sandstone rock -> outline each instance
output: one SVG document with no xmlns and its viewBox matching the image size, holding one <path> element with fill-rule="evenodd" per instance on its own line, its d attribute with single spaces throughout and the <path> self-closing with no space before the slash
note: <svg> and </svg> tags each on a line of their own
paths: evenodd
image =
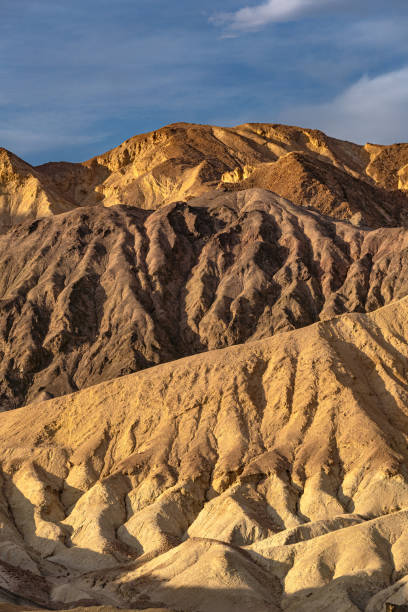
<svg viewBox="0 0 408 612">
<path fill-rule="evenodd" d="M 73 208 L 73 204 L 67 200 L 61 195 L 43 174 L 7 150 L 0 147 L 0 233 L 4 232 L 12 226 L 24 220 L 37 218 L 65 212 Z"/>
<path fill-rule="evenodd" d="M 300 206 L 310 207 L 326 215 L 339 219 L 358 220 L 357 225 L 364 225 L 372 227 L 406 225 L 408 220 L 408 199 L 404 193 L 395 188 L 389 190 L 375 184 L 371 184 L 352 175 L 329 162 L 313 156 L 309 153 L 291 152 L 279 158 L 276 162 L 259 164 L 243 180 L 224 184 L 227 190 L 240 190 L 257 187 L 270 190 Z M 403 189 L 405 167 L 399 170 L 399 188 Z"/>
</svg>

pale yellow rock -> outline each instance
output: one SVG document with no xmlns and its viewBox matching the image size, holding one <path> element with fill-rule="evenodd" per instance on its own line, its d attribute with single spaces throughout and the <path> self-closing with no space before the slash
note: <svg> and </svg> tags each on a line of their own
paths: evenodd
<svg viewBox="0 0 408 612">
<path fill-rule="evenodd" d="M 34 168 L 5 149 L 0 148 L 0 232 L 3 232 L 16 223 L 26 220 L 66 212 L 75 207 L 57 191 L 50 181 Z"/>
<path fill-rule="evenodd" d="M 0 517 L 5 527 L 5 540 L 0 539 L 0 587 L 38 603 L 79 605 L 81 601 L 104 605 L 166 608 L 189 612 L 303 610 L 312 612 L 366 610 L 381 612 L 388 595 L 401 600 L 408 571 L 408 485 L 406 469 L 408 453 L 408 297 L 370 314 L 349 314 L 257 342 L 196 355 L 83 390 L 77 393 L 2 414 L 0 425 L 0 457 L 3 473 L 3 502 Z M 12 542 L 19 548 L 14 562 L 26 564 L 11 570 L 1 559 L 9 563 Z"/>
<path fill-rule="evenodd" d="M 398 170 L 398 188 L 402 190 L 407 191 L 408 189 L 408 164 L 407 164 Z"/>
</svg>

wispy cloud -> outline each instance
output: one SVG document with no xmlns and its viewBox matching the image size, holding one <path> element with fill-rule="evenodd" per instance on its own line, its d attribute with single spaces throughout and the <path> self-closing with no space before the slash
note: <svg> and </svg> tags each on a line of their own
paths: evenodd
<svg viewBox="0 0 408 612">
<path fill-rule="evenodd" d="M 332 100 L 326 103 L 314 105 L 299 105 L 285 111 L 281 116 L 282 121 L 318 128 L 333 136 L 364 143 L 368 141 L 383 144 L 408 140 L 408 124 L 407 119 L 408 97 L 408 65 L 400 69 L 372 77 L 365 76 L 349 87 Z"/>
<path fill-rule="evenodd" d="M 268 1 L 253 7 L 245 7 L 233 13 L 224 13 L 218 15 L 211 20 L 220 25 L 226 25 L 231 30 L 250 30 L 257 29 L 269 23 L 289 21 L 296 19 L 310 12 L 329 7 L 332 5 L 338 4 L 339 0 L 266 0 Z"/>
<path fill-rule="evenodd" d="M 340 32 L 343 36 L 343 44 L 345 37 L 352 46 L 361 46 L 386 49 L 394 49 L 402 52 L 407 50 L 408 46 L 407 30 L 408 26 L 408 20 L 406 15 L 400 15 L 398 19 L 388 17 L 364 19 L 357 21 L 349 26 L 344 32 Z"/>
<path fill-rule="evenodd" d="M 195 120 L 193 112 L 198 113 L 208 106 L 208 98 L 211 94 L 215 108 L 220 99 L 226 98 L 229 106 L 238 93 L 236 84 L 232 83 L 222 88 L 213 79 L 213 68 L 217 56 L 210 46 L 194 45 L 193 35 L 189 31 L 182 32 L 176 37 L 170 32 L 147 32 L 141 37 L 134 36 L 129 29 L 111 32 L 109 45 L 105 45 L 104 23 L 94 30 L 80 24 L 75 29 L 75 34 L 57 43 L 57 35 L 51 31 L 44 50 L 29 33 L 25 42 L 23 32 L 9 41 L 7 50 L 8 59 L 0 68 L 0 144 L 23 157 L 35 155 L 36 161 L 41 161 L 57 155 L 62 158 L 72 150 L 85 151 L 84 157 L 114 145 L 137 132 L 158 127 L 162 123 L 180 120 Z M 130 125 L 121 136 L 115 136 L 116 123 Z M 167 115 L 165 120 L 151 121 L 149 117 L 163 113 L 163 107 Z M 149 122 L 147 129 L 143 124 L 146 117 Z M 191 49 L 187 59 L 185 48 Z M 53 46 L 52 54 L 46 50 Z M 27 54 L 28 46 L 33 50 Z"/>
</svg>

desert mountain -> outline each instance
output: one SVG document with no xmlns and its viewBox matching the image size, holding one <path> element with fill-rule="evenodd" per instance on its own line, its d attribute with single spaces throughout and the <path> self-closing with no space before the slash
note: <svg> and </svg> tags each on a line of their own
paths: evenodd
<svg viewBox="0 0 408 612">
<path fill-rule="evenodd" d="M 332 219 L 294 205 L 268 191 L 254 189 L 224 194 L 216 191 L 187 203 L 175 203 L 151 212 L 127 206 L 81 208 L 68 213 L 17 225 L 0 238 L 0 396 L 2 410 L 71 392 L 112 378 L 192 354 L 267 337 L 282 331 L 298 328 L 340 313 L 371 311 L 408 294 L 408 230 L 403 228 L 368 229 Z"/>
<path fill-rule="evenodd" d="M 267 339 L 198 355 L 98 385 L 75 394 L 3 413 L 0 423 L 0 456 L 2 468 L 2 494 L 0 544 L 0 585 L 3 591 L 48 608 L 97 604 L 200 612 L 342 611 L 382 612 L 386 600 L 401 604 L 407 596 L 408 472 L 408 345 L 408 301 L 406 297 L 370 314 L 348 314 Z"/>
<path fill-rule="evenodd" d="M 298 152 L 293 152 L 282 156 L 276 162 L 260 164 L 245 179 L 224 185 L 225 190 L 234 191 L 257 187 L 270 190 L 300 206 L 305 206 L 337 219 L 350 219 L 354 224 L 375 227 L 382 226 L 407 225 L 408 217 L 408 200 L 405 191 L 389 190 L 360 179 L 337 167 L 328 161 L 312 155 Z"/>
<path fill-rule="evenodd" d="M 0 598 L 0 612 L 37 608 L 86 611 L 90 606 L 174 612 L 385 612 L 386 601 L 402 605 L 408 602 L 408 144 L 361 146 L 333 139 L 318 131 L 277 125 L 250 124 L 231 128 L 178 124 L 130 139 L 113 150 L 81 164 L 60 162 L 33 167 L 4 149 L 0 150 Z"/>
<path fill-rule="evenodd" d="M 370 145 L 361 146 L 331 138 L 319 131 L 273 124 L 248 124 L 232 128 L 187 124 L 174 124 L 150 133 L 133 137 L 111 151 L 82 163 L 49 163 L 34 168 L 3 149 L 0 155 L 0 219 L 3 230 L 22 219 L 31 219 L 65 211 L 79 206 L 124 204 L 146 209 L 156 209 L 166 204 L 199 196 L 211 189 L 240 189 L 246 186 L 267 188 L 303 206 L 311 206 L 338 219 L 348 219 L 357 214 L 357 221 L 376 227 L 400 225 L 406 221 L 408 178 L 408 144 L 386 146 Z"/>
</svg>

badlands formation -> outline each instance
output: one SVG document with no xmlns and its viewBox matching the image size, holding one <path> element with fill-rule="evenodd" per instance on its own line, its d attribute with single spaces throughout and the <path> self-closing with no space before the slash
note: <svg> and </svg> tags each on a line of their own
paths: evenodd
<svg viewBox="0 0 408 612">
<path fill-rule="evenodd" d="M 150 210 L 178 201 L 188 201 L 213 189 L 223 191 L 257 186 L 268 189 L 300 206 L 310 206 L 337 219 L 354 219 L 374 227 L 400 225 L 406 222 L 406 199 L 408 188 L 408 144 L 381 146 L 369 144 L 361 146 L 331 138 L 319 131 L 273 124 L 248 124 L 232 128 L 185 124 L 174 124 L 150 133 L 131 138 L 115 149 L 82 163 L 56 162 L 33 167 L 5 149 L 0 149 L 0 231 L 4 231 L 17 222 L 69 211 L 81 206 L 103 205 L 107 207 L 123 204 Z"/>
<path fill-rule="evenodd" d="M 179 124 L 130 139 L 114 150 L 78 165 L 62 162 L 33 167 L 4 149 L 0 151 L 0 598 L 0 612 L 36 609 L 112 612 L 115 608 L 177 612 L 341 612 L 405 610 L 408 592 L 408 145 L 361 146 L 329 138 L 321 132 L 286 126 L 253 124 L 230 128 Z"/>
</svg>

